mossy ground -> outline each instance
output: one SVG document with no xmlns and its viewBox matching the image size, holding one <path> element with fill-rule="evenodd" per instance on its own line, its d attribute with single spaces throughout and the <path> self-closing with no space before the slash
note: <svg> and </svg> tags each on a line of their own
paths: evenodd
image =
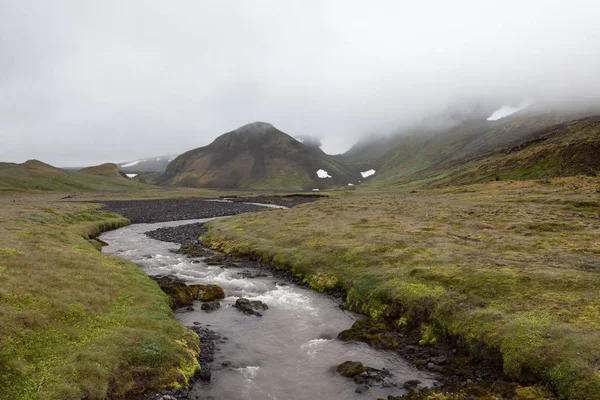
<svg viewBox="0 0 600 400">
<path fill-rule="evenodd" d="M 194 333 L 180 325 L 172 315 L 166 295 L 159 288 L 138 266 L 124 260 L 98 251 L 99 243 L 90 238 L 105 230 L 125 225 L 128 221 L 114 214 L 100 210 L 98 205 L 57 202 L 61 195 L 0 196 L 0 399 L 81 399 L 123 398 L 144 390 L 184 385 L 199 367 L 196 357 L 199 351 L 198 338 Z"/>
<path fill-rule="evenodd" d="M 600 299 L 597 294 L 600 283 L 600 209 L 599 178 L 557 178 L 549 183 L 511 181 L 417 192 L 359 192 L 300 206 L 290 210 L 262 212 L 212 221 L 204 238 L 205 243 L 229 253 L 247 254 L 292 271 L 312 287 L 322 291 L 336 287 L 347 289 L 350 307 L 375 319 L 388 318 L 408 328 L 422 329 L 424 345 L 445 336 L 460 337 L 473 352 L 486 347 L 502 352 L 505 373 L 515 378 L 532 373 L 543 380 L 562 398 L 583 399 L 600 398 Z"/>
</svg>

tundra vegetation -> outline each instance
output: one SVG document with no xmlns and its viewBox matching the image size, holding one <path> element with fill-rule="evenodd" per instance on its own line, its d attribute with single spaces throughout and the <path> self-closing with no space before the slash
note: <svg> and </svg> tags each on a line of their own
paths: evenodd
<svg viewBox="0 0 600 400">
<path fill-rule="evenodd" d="M 533 374 L 547 383 L 560 398 L 585 399 L 600 398 L 600 299 L 597 294 L 600 283 L 600 179 L 592 177 L 572 177 L 538 181 L 506 181 L 422 191 L 354 192 L 284 210 L 250 214 L 209 222 L 209 232 L 202 238 L 206 243 L 227 253 L 246 254 L 292 272 L 317 291 L 345 288 L 350 308 L 374 318 L 395 322 L 399 329 L 421 329 L 423 345 L 448 338 L 460 339 L 474 354 L 500 354 L 505 374 L 518 380 Z"/>
<path fill-rule="evenodd" d="M 0 196 L 0 399 L 94 399 L 128 397 L 147 390 L 183 386 L 198 369 L 199 344 L 197 335 L 179 324 L 172 314 L 167 297 L 139 267 L 125 260 L 99 252 L 101 243 L 94 239 L 100 232 L 126 225 L 130 222 L 115 214 L 101 210 L 99 205 L 57 202 L 62 195 L 55 194 L 20 196 Z"/>
</svg>

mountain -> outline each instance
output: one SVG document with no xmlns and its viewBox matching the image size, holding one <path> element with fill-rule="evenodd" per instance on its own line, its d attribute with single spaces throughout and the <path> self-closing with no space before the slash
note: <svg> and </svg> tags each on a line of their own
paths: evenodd
<svg viewBox="0 0 600 400">
<path fill-rule="evenodd" d="M 138 174 L 144 172 L 157 172 L 164 173 L 169 163 L 177 157 L 177 155 L 163 155 L 165 156 L 152 157 L 130 161 L 129 162 L 119 163 L 116 165 L 123 171 L 130 173 L 134 173 Z"/>
<path fill-rule="evenodd" d="M 273 125 L 263 122 L 254 122 L 220 136 L 210 144 L 184 153 L 170 163 L 162 179 L 162 183 L 174 186 L 209 187 L 218 188 L 238 188 L 305 190 L 327 188 L 332 186 L 354 184 L 362 179 L 359 168 L 328 155 L 318 148 L 306 145 L 277 129 Z"/>
<path fill-rule="evenodd" d="M 421 127 L 416 127 L 402 134 L 359 143 L 342 156 L 343 160 L 354 163 L 368 163 L 378 170 L 374 179 L 378 186 L 396 185 L 397 183 L 410 181 L 415 176 L 421 176 L 420 172 L 442 165 L 455 165 L 463 160 L 484 156 L 509 144 L 522 140 L 538 131 L 551 126 L 594 114 L 595 109 L 561 111 L 537 109 L 528 109 L 493 122 L 481 117 L 468 119 L 445 129 L 432 130 Z"/>
<path fill-rule="evenodd" d="M 0 163 L 0 191 L 18 191 L 31 190 L 54 191 L 95 190 L 116 190 L 149 188 L 150 186 L 139 183 L 128 178 L 120 171 L 115 164 L 104 164 L 100 166 L 87 168 L 77 171 L 60 169 L 37 160 L 29 160 L 22 164 L 10 163 Z"/>
<path fill-rule="evenodd" d="M 600 115 L 595 115 L 553 125 L 536 131 L 522 138 L 484 153 L 452 160 L 432 166 L 398 181 L 396 183 L 418 182 L 427 186 L 466 184 L 476 183 L 499 179 L 504 180 L 536 179 L 580 175 L 597 176 L 600 172 Z"/>
</svg>

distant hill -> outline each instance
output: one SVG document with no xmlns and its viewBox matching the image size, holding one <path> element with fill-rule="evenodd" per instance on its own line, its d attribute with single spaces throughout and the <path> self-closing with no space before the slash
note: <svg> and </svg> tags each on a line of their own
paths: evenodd
<svg viewBox="0 0 600 400">
<path fill-rule="evenodd" d="M 0 191 L 11 191 L 40 190 L 44 191 L 105 190 L 141 189 L 152 187 L 127 178 L 114 164 L 104 164 L 100 166 L 87 168 L 77 171 L 60 169 L 37 160 L 29 160 L 22 164 L 10 163 L 0 163 Z"/>
<path fill-rule="evenodd" d="M 157 172 L 164 173 L 169 163 L 177 157 L 177 155 L 165 155 L 163 156 L 151 157 L 129 161 L 128 162 L 118 163 L 117 166 L 123 171 L 127 173 L 136 173 L 138 174 L 144 172 Z"/>
<path fill-rule="evenodd" d="M 411 181 L 417 176 L 422 176 L 421 172 L 430 169 L 435 169 L 443 165 L 457 165 L 466 160 L 484 156 L 500 149 L 510 143 L 517 142 L 542 129 L 558 124 L 593 114 L 591 110 L 562 112 L 537 110 L 523 111 L 496 121 L 489 121 L 483 118 L 469 119 L 444 130 L 429 131 L 417 128 L 400 135 L 382 138 L 368 142 L 364 141 L 359 143 L 342 156 L 343 160 L 354 163 L 368 163 L 378 170 L 374 180 L 377 186 L 393 186 L 401 182 Z"/>
<path fill-rule="evenodd" d="M 263 122 L 256 122 L 241 127 L 231 132 L 221 135 L 210 144 L 184 153 L 170 163 L 162 180 L 164 184 L 178 186 L 226 188 L 240 188 L 305 190 L 326 188 L 338 185 L 355 184 L 362 179 L 359 168 L 328 155 L 318 148 L 305 145 L 271 125 Z"/>
<path fill-rule="evenodd" d="M 600 114 L 550 126 L 536 131 L 522 138 L 484 153 L 449 161 L 435 165 L 399 180 L 395 183 L 419 182 L 431 186 L 478 183 L 497 179 L 504 180 L 536 179 L 580 175 L 597 176 L 600 172 Z"/>
</svg>

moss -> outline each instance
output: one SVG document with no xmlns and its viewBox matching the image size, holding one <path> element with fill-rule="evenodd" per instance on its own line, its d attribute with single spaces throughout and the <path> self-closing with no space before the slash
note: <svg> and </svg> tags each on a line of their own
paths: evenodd
<svg viewBox="0 0 600 400">
<path fill-rule="evenodd" d="M 370 319 L 362 319 L 356 321 L 350 329 L 342 331 L 338 336 L 339 340 L 350 341 L 361 341 L 366 343 L 375 348 L 392 349 L 396 349 L 399 345 L 399 343 L 391 331 L 390 326 L 383 322 L 379 321 L 374 321 Z"/>
<path fill-rule="evenodd" d="M 199 299 L 201 301 L 206 302 L 210 302 L 221 299 L 225 298 L 225 294 L 223 289 L 219 285 L 209 284 L 207 285 L 200 285 L 201 289 L 201 293 Z"/>
<path fill-rule="evenodd" d="M 421 328 L 421 337 L 419 340 L 419 344 L 422 345 L 430 345 L 435 344 L 438 340 L 438 338 L 435 330 L 433 326 L 428 324 L 423 324 Z"/>
<path fill-rule="evenodd" d="M 177 279 L 171 276 L 164 276 L 162 277 L 154 278 L 163 292 L 167 294 L 171 308 L 175 308 L 192 304 L 198 298 L 199 292 L 205 287 L 202 285 L 188 285 L 184 282 Z"/>
<path fill-rule="evenodd" d="M 504 372 L 509 376 L 520 377 L 524 364 L 533 365 L 539 362 L 536 351 L 543 343 L 548 331 L 549 323 L 549 316 L 542 314 L 524 313 L 516 314 L 513 320 L 507 327 L 507 332 L 500 348 L 504 361 Z"/>
<path fill-rule="evenodd" d="M 332 290 L 338 287 L 339 283 L 338 279 L 334 276 L 328 273 L 322 271 L 318 271 L 313 274 L 304 278 L 304 282 L 308 284 L 311 288 L 317 291 L 322 293 L 328 290 Z"/>
<path fill-rule="evenodd" d="M 520 386 L 515 389 L 516 395 L 514 398 L 516 400 L 549 400 L 554 398 L 553 394 L 545 387 L 536 386 L 532 386 L 522 387 Z"/>
<path fill-rule="evenodd" d="M 24 252 L 16 249 L 4 248 L 0 248 L 0 258 L 8 258 L 25 255 L 24 254 Z"/>
<path fill-rule="evenodd" d="M 362 364 L 363 363 L 350 361 L 346 361 L 337 366 L 337 372 L 344 376 L 352 378 L 365 372 L 372 370 L 373 369 Z"/>
</svg>

